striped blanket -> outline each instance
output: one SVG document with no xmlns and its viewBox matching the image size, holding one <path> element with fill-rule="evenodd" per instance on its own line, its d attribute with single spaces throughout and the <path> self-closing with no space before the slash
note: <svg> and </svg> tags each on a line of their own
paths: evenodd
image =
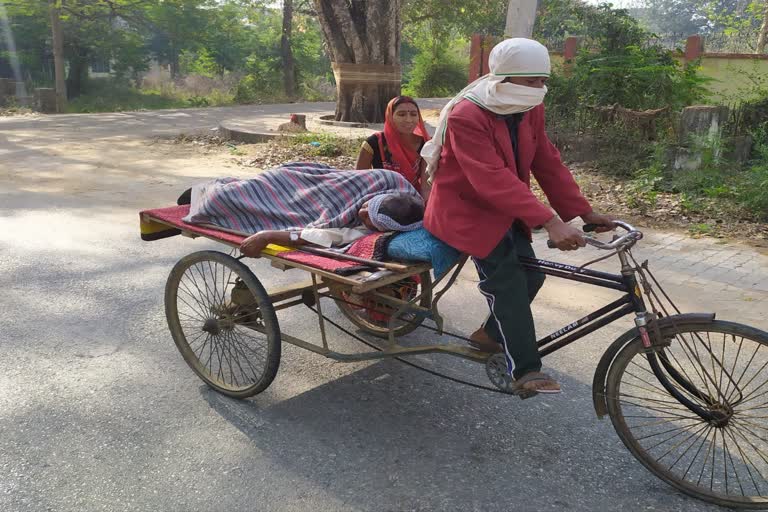
<svg viewBox="0 0 768 512">
<path fill-rule="evenodd" d="M 252 179 L 221 178 L 193 187 L 190 213 L 182 220 L 194 224 L 209 224 L 241 232 L 252 233 L 267 230 L 301 229 L 306 227 L 321 228 L 338 228 L 359 225 L 358 212 L 362 204 L 379 194 L 396 193 L 406 193 L 418 196 L 418 192 L 398 173 L 386 170 L 342 171 L 323 164 L 296 162 L 282 165 L 258 175 Z"/>
</svg>

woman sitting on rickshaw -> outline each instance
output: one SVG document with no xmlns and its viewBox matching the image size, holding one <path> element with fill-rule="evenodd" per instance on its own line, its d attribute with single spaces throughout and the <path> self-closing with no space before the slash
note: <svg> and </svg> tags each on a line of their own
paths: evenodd
<svg viewBox="0 0 768 512">
<path fill-rule="evenodd" d="M 392 99 L 386 107 L 384 130 L 376 133 L 367 138 L 363 144 L 357 160 L 356 169 L 385 169 L 398 172 L 427 199 L 428 194 L 427 180 L 421 178 L 424 176 L 425 164 L 419 153 L 423 146 L 430 138 L 425 126 L 418 106 L 412 98 L 405 96 L 399 96 Z"/>
</svg>

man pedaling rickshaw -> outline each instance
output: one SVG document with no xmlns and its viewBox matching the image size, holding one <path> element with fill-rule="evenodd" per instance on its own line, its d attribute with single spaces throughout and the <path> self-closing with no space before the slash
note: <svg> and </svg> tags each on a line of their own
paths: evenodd
<svg viewBox="0 0 768 512">
<path fill-rule="evenodd" d="M 475 346 L 486 351 L 503 351 L 517 387 L 541 393 L 560 393 L 560 385 L 542 371 L 530 305 L 544 281 L 544 273 L 525 270 L 518 257 L 535 257 L 531 242 L 531 229 L 540 226 L 547 230 L 550 239 L 560 250 L 574 250 L 585 246 L 584 235 L 566 222 L 576 217 L 599 226 L 598 232 L 612 230 L 615 226 L 611 218 L 594 212 L 545 132 L 543 99 L 547 90 L 545 83 L 550 75 L 549 51 L 537 41 L 520 38 L 504 40 L 494 47 L 489 56 L 490 73 L 472 83 L 448 103 L 441 112 L 435 136 L 422 149 L 432 187 L 424 221 L 427 230 L 448 245 L 472 256 L 480 279 L 478 287 L 488 301 L 490 316 L 471 337 Z M 537 199 L 530 189 L 530 174 L 535 177 L 555 212 Z"/>
</svg>

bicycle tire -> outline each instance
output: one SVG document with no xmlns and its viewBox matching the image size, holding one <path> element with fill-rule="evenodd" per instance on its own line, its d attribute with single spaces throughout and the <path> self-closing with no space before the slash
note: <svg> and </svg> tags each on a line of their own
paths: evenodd
<svg viewBox="0 0 768 512">
<path fill-rule="evenodd" d="M 723 321 L 705 323 L 684 323 L 662 327 L 662 337 L 667 345 L 659 351 L 646 352 L 639 337 L 627 343 L 616 356 L 610 366 L 606 383 L 607 410 L 618 436 L 633 455 L 656 476 L 690 496 L 722 506 L 751 509 L 768 509 L 768 415 L 749 414 L 767 407 L 768 376 L 759 377 L 768 364 L 768 333 L 746 325 Z M 657 366 L 667 372 L 660 374 L 674 386 L 674 390 L 715 416 L 707 420 L 695 414 L 672 395 L 654 373 L 651 354 L 664 363 Z M 676 372 L 680 381 L 667 378 Z M 761 403 L 746 406 L 757 398 Z M 698 457 L 706 445 L 703 458 Z"/>
</svg>

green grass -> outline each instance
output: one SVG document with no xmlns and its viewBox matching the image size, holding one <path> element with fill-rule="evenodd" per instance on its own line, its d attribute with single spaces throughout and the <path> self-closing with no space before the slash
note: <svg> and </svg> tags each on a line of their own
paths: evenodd
<svg viewBox="0 0 768 512">
<path fill-rule="evenodd" d="M 287 143 L 292 146 L 301 146 L 309 149 L 309 156 L 332 157 L 344 155 L 354 157 L 359 153 L 361 144 L 363 139 L 351 138 L 347 138 L 332 134 L 326 133 L 300 133 L 288 139 Z"/>
<path fill-rule="evenodd" d="M 93 80 L 89 85 L 86 93 L 70 101 L 66 110 L 71 113 L 117 112 L 126 111 L 172 109 L 228 105 L 233 103 L 232 95 L 216 91 L 205 97 L 188 95 L 182 91 L 170 89 L 164 90 L 138 89 L 119 84 L 110 80 Z"/>
</svg>

